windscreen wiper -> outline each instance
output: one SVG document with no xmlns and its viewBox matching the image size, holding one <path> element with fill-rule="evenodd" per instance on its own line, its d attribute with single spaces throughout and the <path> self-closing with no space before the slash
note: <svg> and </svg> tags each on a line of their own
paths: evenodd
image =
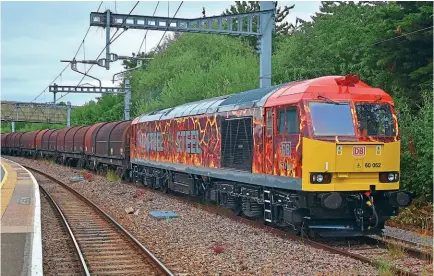
<svg viewBox="0 0 434 276">
<path fill-rule="evenodd" d="M 323 99 L 328 102 L 336 105 L 341 105 L 341 103 L 339 103 L 330 99 L 327 98 L 323 96 L 320 95 L 316 98 L 320 98 Z"/>
</svg>

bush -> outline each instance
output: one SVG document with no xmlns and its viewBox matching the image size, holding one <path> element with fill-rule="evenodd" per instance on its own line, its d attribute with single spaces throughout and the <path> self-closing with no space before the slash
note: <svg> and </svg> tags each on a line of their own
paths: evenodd
<svg viewBox="0 0 434 276">
<path fill-rule="evenodd" d="M 118 175 L 117 175 L 115 171 L 109 169 L 108 171 L 107 169 L 107 174 L 106 176 L 109 181 L 115 182 L 119 182 L 121 181 L 121 177 Z"/>
<path fill-rule="evenodd" d="M 411 114 L 405 101 L 401 99 L 397 99 L 397 104 L 399 115 L 399 131 L 401 135 L 401 188 L 405 189 L 414 193 L 425 201 L 432 202 L 433 190 L 433 112 L 432 91 L 425 91 L 422 93 L 423 105 L 416 115 Z"/>
<path fill-rule="evenodd" d="M 417 198 L 410 206 L 401 209 L 399 215 L 391 220 L 387 222 L 387 225 L 393 226 L 422 233 L 426 235 L 432 235 L 433 231 L 433 204 L 427 205 L 425 198 Z"/>
</svg>

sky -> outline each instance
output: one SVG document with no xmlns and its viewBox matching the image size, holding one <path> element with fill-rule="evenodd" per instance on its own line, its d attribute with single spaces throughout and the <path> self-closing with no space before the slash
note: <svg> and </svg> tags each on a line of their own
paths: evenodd
<svg viewBox="0 0 434 276">
<path fill-rule="evenodd" d="M 97 11 L 100 1 L 75 2 L 56 1 L 52 2 L 1 2 L 1 100 L 17 101 L 52 102 L 53 94 L 49 92 L 47 88 L 65 66 L 60 60 L 71 60 L 76 52 L 89 26 L 90 12 Z M 202 16 L 202 7 L 205 8 L 207 16 L 219 15 L 235 1 L 184 1 L 176 17 L 187 18 L 196 18 Z M 105 32 L 103 28 L 91 27 L 87 37 L 77 56 L 77 60 L 88 59 L 95 59 L 105 46 Z M 146 30 L 128 30 L 111 45 L 111 52 L 121 55 L 130 55 L 138 50 Z M 320 1 L 282 1 L 277 3 L 280 6 L 296 4 L 288 16 L 288 21 L 294 23 L 297 17 L 307 20 L 319 10 Z M 123 70 L 121 61 L 110 64 L 110 71 L 95 65 L 89 74 L 102 80 L 102 86 L 114 86 L 111 80 L 114 74 Z M 130 1 L 104 1 L 99 12 L 109 9 L 113 12 L 128 14 L 136 2 Z M 157 11 L 155 16 L 173 16 L 182 1 L 160 1 Z M 83 75 L 75 72 L 69 68 L 54 82 L 60 85 L 77 85 Z M 98 94 L 68 94 L 61 101 L 70 101 L 72 105 L 82 105 L 92 99 L 99 96 Z M 158 1 L 141 1 L 132 14 L 139 15 L 152 15 Z M 164 32 L 158 31 L 149 31 L 146 40 L 146 50 L 144 44 L 141 51 L 148 51 L 157 45 Z M 91 65 L 78 64 L 78 70 L 83 71 Z M 98 84 L 94 80 L 87 78 L 82 83 Z M 46 92 L 34 101 L 34 98 L 46 88 Z M 112 28 L 111 35 L 117 30 Z M 100 57 L 106 57 L 104 52 Z"/>
</svg>

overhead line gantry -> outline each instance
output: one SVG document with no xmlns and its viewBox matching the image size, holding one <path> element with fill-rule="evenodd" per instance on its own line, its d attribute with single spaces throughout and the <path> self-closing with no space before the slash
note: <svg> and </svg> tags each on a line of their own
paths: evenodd
<svg viewBox="0 0 434 276">
<path fill-rule="evenodd" d="M 259 53 L 260 57 L 260 68 L 259 85 L 261 88 L 271 86 L 271 63 L 272 33 L 275 27 L 275 6 L 273 1 L 260 1 L 260 11 L 228 15 L 195 18 L 193 19 L 136 15 L 111 13 L 110 9 L 102 13 L 93 11 L 90 15 L 90 26 L 93 26 L 106 28 L 106 57 L 96 61 L 81 61 L 84 63 L 89 63 L 96 64 L 109 70 L 111 62 L 121 59 L 120 56 L 110 53 L 110 46 L 111 41 L 110 32 L 110 28 L 138 29 L 147 30 L 183 32 L 240 36 L 249 36 L 258 37 L 260 41 Z M 129 120 L 129 109 L 131 94 L 131 89 L 128 78 L 126 79 L 124 89 L 111 87 L 101 87 L 101 82 L 99 87 L 65 86 L 51 85 L 48 90 L 54 93 L 54 99 L 56 93 L 60 92 L 73 93 L 88 93 L 125 94 L 124 120 Z"/>
<path fill-rule="evenodd" d="M 260 47 L 259 51 L 260 57 L 260 87 L 267 87 L 271 86 L 271 60 L 272 32 L 275 27 L 275 9 L 274 2 L 270 1 L 260 1 L 260 11 L 245 13 L 207 17 L 203 17 L 191 19 L 124 14 L 119 14 L 113 13 L 109 10 L 103 13 L 99 12 L 92 12 L 90 15 L 90 26 L 102 27 L 106 28 L 106 39 L 108 44 L 110 40 L 110 27 L 119 28 L 165 31 L 213 34 L 220 34 L 238 36 L 252 36 L 260 38 Z M 106 69 L 109 70 L 110 56 L 110 48 L 106 47 Z M 258 28 L 253 28 L 255 21 Z M 235 22 L 237 28 L 232 28 Z M 242 22 L 247 22 L 246 27 Z"/>
</svg>

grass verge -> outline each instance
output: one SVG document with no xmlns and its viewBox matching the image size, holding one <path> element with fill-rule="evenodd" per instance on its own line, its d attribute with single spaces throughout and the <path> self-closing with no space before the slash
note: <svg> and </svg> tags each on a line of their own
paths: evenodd
<svg viewBox="0 0 434 276">
<path fill-rule="evenodd" d="M 115 171 L 109 169 L 106 176 L 109 181 L 118 182 L 122 181 L 121 180 L 121 177 L 117 175 Z"/>
<path fill-rule="evenodd" d="M 429 236 L 433 236 L 433 204 L 429 203 L 422 199 L 415 199 L 411 205 L 405 208 L 400 209 L 399 215 L 386 222 L 386 225 L 411 231 L 416 232 L 423 235 Z"/>
</svg>

